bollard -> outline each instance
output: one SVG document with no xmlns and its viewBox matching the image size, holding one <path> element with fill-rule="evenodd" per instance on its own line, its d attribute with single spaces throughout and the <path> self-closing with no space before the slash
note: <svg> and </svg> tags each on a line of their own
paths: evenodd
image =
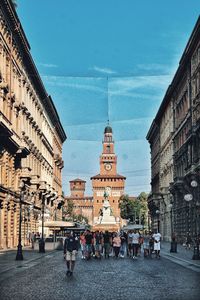
<svg viewBox="0 0 200 300">
<path fill-rule="evenodd" d="M 199 244 L 198 244 L 194 246 L 194 250 L 192 259 L 195 260 L 199 260 L 200 258 L 199 248 Z"/>
<path fill-rule="evenodd" d="M 39 252 L 41 253 L 45 253 L 45 243 L 43 239 L 39 239 Z"/>
<path fill-rule="evenodd" d="M 171 243 L 171 247 L 170 252 L 173 253 L 177 253 L 177 242 L 176 241 L 172 241 Z"/>
</svg>

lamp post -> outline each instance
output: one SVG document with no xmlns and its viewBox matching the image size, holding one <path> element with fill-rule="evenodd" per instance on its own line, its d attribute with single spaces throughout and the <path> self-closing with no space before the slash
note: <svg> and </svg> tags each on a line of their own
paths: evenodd
<svg viewBox="0 0 200 300">
<path fill-rule="evenodd" d="M 172 208 L 173 206 L 171 202 L 168 206 L 168 207 L 170 211 L 170 229 L 171 237 L 172 239 L 173 231 L 172 217 Z"/>
<path fill-rule="evenodd" d="M 24 181 L 21 181 L 20 186 L 20 199 L 19 197 L 20 202 L 19 203 L 20 205 L 19 210 L 20 208 L 19 215 L 19 232 L 18 243 L 18 247 L 16 256 L 16 260 L 23 260 L 22 246 L 21 241 L 21 232 L 22 216 L 22 200 L 24 196 L 25 186 L 25 185 Z"/>
<path fill-rule="evenodd" d="M 194 203 L 195 215 L 195 243 L 193 255 L 192 259 L 195 260 L 199 260 L 200 258 L 199 243 L 199 239 L 197 229 L 197 219 L 198 217 L 197 212 L 197 208 L 199 204 L 199 203 L 197 200 L 199 199 L 194 199 L 194 196 L 191 194 L 189 193 L 184 195 L 184 200 L 188 202 L 192 201 L 193 199 L 194 201 L 196 200 L 196 203 Z M 191 187 L 195 189 L 198 187 L 198 182 L 196 180 L 192 180 L 190 183 Z"/>
<path fill-rule="evenodd" d="M 170 227 L 171 235 L 171 245 L 170 252 L 173 253 L 177 253 L 177 244 L 175 234 L 173 233 L 173 229 L 172 214 L 172 209 L 173 205 L 171 202 L 168 206 L 168 207 L 170 210 L 170 225 L 171 229 Z"/>
<path fill-rule="evenodd" d="M 45 195 L 44 197 L 43 192 L 41 196 L 42 204 L 41 210 L 42 214 L 42 234 L 41 238 L 39 242 L 39 252 L 41 253 L 45 253 L 45 249 L 44 234 L 44 213 L 45 199 Z"/>
<path fill-rule="evenodd" d="M 159 220 L 160 211 L 158 210 L 156 210 L 157 220 L 157 229 L 159 233 L 160 231 L 160 218 Z"/>
<path fill-rule="evenodd" d="M 46 185 L 45 183 L 42 183 L 39 188 L 40 192 L 41 208 L 42 225 L 42 235 L 39 241 L 39 252 L 41 253 L 45 253 L 45 249 L 44 232 L 44 216 L 45 200 L 45 195 L 47 194 Z"/>
</svg>

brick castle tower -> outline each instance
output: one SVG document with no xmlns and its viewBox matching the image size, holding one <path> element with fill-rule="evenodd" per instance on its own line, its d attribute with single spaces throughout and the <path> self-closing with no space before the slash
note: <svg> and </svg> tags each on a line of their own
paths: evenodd
<svg viewBox="0 0 200 300">
<path fill-rule="evenodd" d="M 93 223 L 93 197 L 89 196 L 85 196 L 85 187 L 86 181 L 85 181 L 81 179 L 77 178 L 75 179 L 70 181 L 70 189 L 71 195 L 65 198 L 66 201 L 72 201 L 74 206 L 73 209 L 73 213 L 76 215 L 81 215 L 87 218 L 90 225 L 94 224 Z"/>
<path fill-rule="evenodd" d="M 120 196 L 124 194 L 124 188 L 126 177 L 122 176 L 117 173 L 117 157 L 114 151 L 114 145 L 112 128 L 110 126 L 106 126 L 104 133 L 103 147 L 103 151 L 100 157 L 100 172 L 98 175 L 91 177 L 93 190 L 93 225 L 94 229 L 106 230 L 117 230 L 122 226 L 122 221 L 120 216 L 119 201 Z M 106 189 L 108 196 L 109 202 L 111 206 L 112 214 L 115 218 L 116 222 L 116 226 L 107 226 L 107 228 L 101 228 L 100 223 L 98 226 L 98 221 L 101 209 L 102 209 L 104 201 L 104 193 Z"/>
</svg>

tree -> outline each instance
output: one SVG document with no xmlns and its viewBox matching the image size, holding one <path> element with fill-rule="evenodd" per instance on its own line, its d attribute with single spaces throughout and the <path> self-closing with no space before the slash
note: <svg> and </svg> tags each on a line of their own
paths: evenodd
<svg viewBox="0 0 200 300">
<path fill-rule="evenodd" d="M 70 200 L 65 200 L 65 204 L 63 208 L 63 212 L 64 218 L 68 220 L 72 219 L 73 215 L 73 210 L 74 206 L 73 201 L 69 199 Z"/>
<path fill-rule="evenodd" d="M 74 214 L 73 219 L 81 223 L 84 222 L 86 223 L 84 224 L 88 224 L 88 218 L 80 214 L 76 215 L 75 216 Z"/>
<path fill-rule="evenodd" d="M 139 224 L 146 225 L 147 221 L 147 212 L 148 214 L 147 199 L 148 195 L 146 193 L 142 192 L 138 197 L 134 199 L 130 199 L 128 195 L 122 195 L 120 198 L 119 207 L 121 211 L 120 213 L 122 218 L 127 219 L 128 219 L 136 224 Z"/>
<path fill-rule="evenodd" d="M 137 200 L 139 203 L 140 209 L 139 214 L 139 218 L 140 222 L 142 225 L 146 225 L 147 224 L 148 216 L 148 206 L 147 202 L 148 194 L 144 192 L 141 192 L 139 196 L 138 195 Z"/>
<path fill-rule="evenodd" d="M 133 202 L 134 201 L 130 200 L 128 195 L 122 195 L 119 200 L 120 216 L 124 219 L 128 219 L 132 220 L 134 215 L 134 211 Z"/>
</svg>

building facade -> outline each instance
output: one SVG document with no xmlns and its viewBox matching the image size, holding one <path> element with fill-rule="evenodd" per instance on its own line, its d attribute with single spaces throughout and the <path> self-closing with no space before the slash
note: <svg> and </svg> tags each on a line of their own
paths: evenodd
<svg viewBox="0 0 200 300">
<path fill-rule="evenodd" d="M 159 167 L 160 171 L 159 178 L 159 187 L 152 181 L 152 192 L 149 198 L 149 206 L 151 215 L 153 216 L 151 206 L 151 198 L 155 189 L 159 197 L 159 201 L 152 201 L 156 204 L 157 214 L 162 235 L 168 241 L 170 232 L 174 232 L 178 241 L 183 242 L 189 233 L 194 239 L 200 231 L 200 198 L 199 194 L 200 188 L 200 158 L 199 151 L 200 137 L 199 132 L 200 114 L 199 110 L 200 90 L 200 17 L 196 24 L 182 56 L 177 70 L 171 84 L 168 89 L 150 129 L 147 138 L 151 146 L 155 143 L 153 132 L 156 123 L 159 133 L 159 144 L 160 150 L 156 153 L 159 158 Z M 152 175 L 156 168 L 152 162 Z M 151 155 L 153 161 L 153 153 Z"/>
<path fill-rule="evenodd" d="M 200 163 L 199 146 L 200 140 L 199 131 L 200 113 L 199 115 L 200 73 L 200 18 L 199 18 L 189 40 L 180 62 L 179 70 L 177 71 L 174 102 L 174 116 L 176 120 L 174 124 L 174 135 L 173 139 L 174 143 L 174 182 L 171 190 L 174 197 L 174 228 L 176 231 L 180 241 L 184 241 L 186 235 L 189 234 L 194 238 L 200 233 L 200 199 L 199 195 L 200 191 Z M 187 201 L 190 197 L 191 201 Z"/>
<path fill-rule="evenodd" d="M 149 141 L 151 150 L 151 192 L 148 197 L 149 219 L 149 225 L 152 230 L 156 229 L 159 225 L 159 219 L 158 212 L 160 208 L 160 155 L 160 129 L 159 124 L 155 118 L 152 123 L 151 127 L 147 135 L 147 140 Z"/>
<path fill-rule="evenodd" d="M 171 240 L 172 230 L 173 232 L 172 226 L 172 222 L 171 218 L 172 218 L 171 212 L 172 206 L 172 196 L 169 189 L 170 183 L 173 182 L 173 139 L 172 141 L 173 133 L 173 104 L 171 100 L 170 95 L 166 94 L 166 98 L 167 98 L 165 106 L 164 111 L 160 118 L 160 188 L 161 198 L 159 202 L 159 208 L 160 214 L 159 212 L 160 227 L 160 231 L 164 240 L 169 241 Z"/>
<path fill-rule="evenodd" d="M 48 206 L 46 217 L 51 217 L 51 212 L 53 205 L 53 200 L 59 199 L 62 195 L 62 184 L 61 171 L 63 166 L 62 155 L 62 145 L 66 138 L 65 134 L 51 97 L 47 94 L 30 53 L 30 47 L 14 7 L 11 0 L 2 0 L 0 8 L 0 142 L 0 249 L 16 247 L 18 242 L 19 222 L 19 214 L 20 200 L 22 204 L 22 243 L 25 245 L 29 243 L 28 237 L 30 232 L 38 230 L 38 224 L 41 214 L 41 205 L 42 199 L 45 203 L 45 213 Z M 41 192 L 45 193 L 45 199 L 43 199 Z"/>
</svg>

